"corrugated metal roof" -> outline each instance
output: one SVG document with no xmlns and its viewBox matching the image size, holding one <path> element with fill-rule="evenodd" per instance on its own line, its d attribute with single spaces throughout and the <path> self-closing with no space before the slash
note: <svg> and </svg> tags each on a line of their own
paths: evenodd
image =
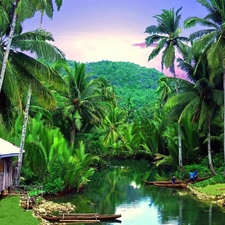
<svg viewBox="0 0 225 225">
<path fill-rule="evenodd" d="M 18 156 L 19 152 L 19 147 L 14 145 L 11 143 L 1 138 L 0 139 L 0 158 L 10 157 L 14 156 Z"/>
</svg>

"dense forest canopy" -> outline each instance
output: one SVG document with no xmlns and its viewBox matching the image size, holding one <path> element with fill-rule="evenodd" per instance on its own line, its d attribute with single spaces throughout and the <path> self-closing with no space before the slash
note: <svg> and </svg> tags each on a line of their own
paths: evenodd
<svg viewBox="0 0 225 225">
<path fill-rule="evenodd" d="M 114 88 L 115 94 L 119 97 L 118 101 L 120 106 L 124 107 L 131 104 L 134 109 L 138 109 L 144 106 L 153 104 L 157 98 L 156 90 L 158 86 L 158 82 L 159 78 L 165 75 L 153 68 L 147 68 L 133 63 L 127 62 L 119 62 L 107 61 L 103 60 L 98 62 L 91 62 L 86 64 L 86 70 L 87 74 L 90 74 L 90 79 L 93 79 L 101 77 L 105 78 Z M 72 65 L 69 61 L 69 65 L 72 66 Z"/>
<path fill-rule="evenodd" d="M 24 33 L 21 28 L 21 24 L 26 18 L 26 14 L 20 17 L 23 12 L 23 2 L 26 9 L 33 9 L 27 18 L 32 17 L 37 10 L 52 17 L 52 0 L 46 4 L 33 4 L 37 1 L 12 1 L 4 0 L 0 1 L 1 17 L 0 21 L 1 33 L 0 64 L 1 68 L 0 83 L 0 137 L 20 146 L 20 152 L 18 162 L 17 185 L 19 181 L 21 165 L 26 184 L 38 183 L 45 184 L 45 192 L 52 193 L 64 190 L 78 190 L 89 181 L 88 177 L 94 174 L 97 166 L 104 165 L 106 159 L 114 157 L 119 158 L 146 158 L 155 162 L 155 166 L 168 165 L 176 168 L 178 164 L 182 177 L 184 172 L 183 166 L 190 164 L 201 164 L 204 171 L 209 169 L 212 175 L 220 174 L 224 169 L 225 157 L 225 112 L 224 107 L 225 95 L 225 36 L 225 0 L 197 0 L 200 4 L 208 10 L 209 14 L 203 18 L 193 17 L 187 18 L 182 27 L 189 28 L 199 24 L 206 27 L 206 30 L 201 30 L 191 34 L 188 38 L 181 35 L 181 16 L 182 8 L 164 10 L 154 17 L 156 24 L 148 26 L 145 32 L 147 36 L 145 42 L 147 47 L 154 45 L 147 60 L 151 60 L 162 52 L 161 61 L 162 66 L 169 69 L 174 77 L 168 77 L 154 69 L 150 69 L 127 62 L 117 62 L 105 61 L 85 63 L 80 63 L 66 60 L 64 53 L 51 43 L 55 41 L 52 34 L 41 29 L 41 25 L 36 30 Z M 177 78 L 176 65 L 185 72 L 189 79 L 185 80 Z M 62 1 L 56 1 L 56 5 L 60 8 Z M 27 52 L 32 52 L 35 57 L 31 57 Z M 26 150 L 23 158 L 23 149 Z"/>
</svg>

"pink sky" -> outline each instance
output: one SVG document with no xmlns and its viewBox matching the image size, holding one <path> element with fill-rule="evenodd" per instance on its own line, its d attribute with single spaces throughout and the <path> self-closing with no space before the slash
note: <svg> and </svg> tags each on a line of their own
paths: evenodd
<svg viewBox="0 0 225 225">
<path fill-rule="evenodd" d="M 160 56 L 148 62 L 148 58 L 153 46 L 145 49 L 144 42 L 147 36 L 144 32 L 146 27 L 156 23 L 153 16 L 162 12 L 162 9 L 169 9 L 174 7 L 176 10 L 182 6 L 181 14 L 183 20 L 191 16 L 204 16 L 203 8 L 194 0 L 156 0 L 158 1 L 145 0 L 63 0 L 63 4 L 59 12 L 55 11 L 53 19 L 51 20 L 45 17 L 43 21 L 43 28 L 51 32 L 55 40 L 54 44 L 62 50 L 68 59 L 80 62 L 94 62 L 103 60 L 120 61 L 129 61 L 143 66 L 156 68 L 161 71 Z M 24 31 L 33 30 L 39 28 L 40 18 L 40 14 L 36 14 L 38 15 L 24 23 Z M 187 36 L 192 30 L 183 30 L 182 36 Z"/>
</svg>

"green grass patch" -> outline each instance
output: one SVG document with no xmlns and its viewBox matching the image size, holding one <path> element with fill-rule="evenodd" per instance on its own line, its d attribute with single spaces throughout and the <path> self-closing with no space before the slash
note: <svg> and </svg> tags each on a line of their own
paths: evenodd
<svg viewBox="0 0 225 225">
<path fill-rule="evenodd" d="M 199 187 L 196 189 L 200 192 L 208 195 L 219 196 L 223 194 L 225 190 L 225 183 L 222 184 L 208 185 L 204 187 Z"/>
<path fill-rule="evenodd" d="M 33 216 L 31 211 L 30 210 L 26 211 L 20 207 L 19 203 L 20 201 L 20 196 L 9 196 L 11 197 L 6 197 L 0 200 L 0 224 L 3 225 L 7 225 L 11 224 L 16 225 L 39 225 L 40 223 L 40 221 Z"/>
</svg>

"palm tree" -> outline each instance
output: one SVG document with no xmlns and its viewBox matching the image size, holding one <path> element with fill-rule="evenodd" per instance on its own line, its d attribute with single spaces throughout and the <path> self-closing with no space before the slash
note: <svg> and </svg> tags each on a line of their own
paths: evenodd
<svg viewBox="0 0 225 225">
<path fill-rule="evenodd" d="M 100 129 L 102 133 L 101 138 L 103 142 L 103 143 L 107 148 L 112 147 L 116 152 L 119 148 L 120 150 L 124 145 L 123 141 L 125 140 L 124 135 L 124 131 L 126 124 L 125 124 L 127 117 L 127 113 L 123 110 L 115 106 L 109 106 L 107 110 L 107 112 L 104 118 L 103 117 L 102 125 Z"/>
<path fill-rule="evenodd" d="M 87 75 L 85 71 L 85 64 L 83 63 L 79 64 L 75 62 L 73 64 L 73 68 L 64 63 L 58 62 L 53 66 L 56 70 L 63 70 L 67 76 L 64 75 L 63 77 L 68 87 L 67 92 L 60 93 L 59 98 L 59 106 L 65 120 L 69 123 L 70 127 L 70 141 L 73 145 L 77 131 L 81 131 L 82 128 L 86 129 L 91 126 L 101 123 L 101 119 L 104 113 L 104 109 L 103 107 L 105 99 L 104 93 L 102 93 L 102 87 L 103 83 L 99 79 L 89 80 Z"/>
<path fill-rule="evenodd" d="M 180 12 L 182 8 L 179 8 L 175 13 L 173 8 L 169 10 L 164 10 L 161 14 L 154 16 L 159 25 L 152 25 L 146 28 L 145 33 L 150 34 L 145 40 L 147 47 L 150 47 L 153 43 L 157 43 L 157 45 L 148 57 L 148 62 L 154 58 L 163 50 L 161 64 L 163 70 L 164 64 L 173 74 L 176 78 L 175 67 L 175 60 L 176 58 L 175 53 L 175 49 L 182 53 L 186 50 L 186 45 L 182 42 L 188 42 L 188 38 L 180 36 L 181 30 L 179 25 L 181 18 Z"/>
<path fill-rule="evenodd" d="M 190 39 L 195 41 L 195 48 L 202 52 L 206 51 L 207 53 L 208 61 L 210 66 L 214 71 L 221 70 L 223 74 L 223 80 L 224 100 L 223 105 L 225 105 L 225 34 L 225 25 L 224 27 L 225 19 L 225 0 L 197 0 L 203 7 L 207 9 L 208 13 L 204 18 L 194 17 L 187 18 L 184 22 L 184 27 L 189 28 L 198 25 L 208 27 L 205 29 L 197 31 L 190 35 Z M 224 165 L 225 163 L 225 109 L 224 112 Z M 225 166 L 224 168 L 224 176 L 225 174 Z"/>
<path fill-rule="evenodd" d="M 217 75 L 211 82 L 211 72 L 207 60 L 206 54 L 202 53 L 195 52 L 191 60 L 188 59 L 184 60 L 179 59 L 179 65 L 182 69 L 186 71 L 188 76 L 191 81 L 187 81 L 181 80 L 181 84 L 180 91 L 179 95 L 173 97 L 168 100 L 168 104 L 172 107 L 171 114 L 179 115 L 178 121 L 180 121 L 186 117 L 191 117 L 191 123 L 198 123 L 198 129 L 202 131 L 205 125 L 208 134 L 207 135 L 207 142 L 209 166 L 212 174 L 216 175 L 213 165 L 212 161 L 211 146 L 211 123 L 212 119 L 219 107 L 221 103 L 222 98 L 221 93 L 220 80 Z M 190 53 L 194 53 L 193 49 Z"/>
<path fill-rule="evenodd" d="M 2 46 L 5 53 L 3 59 L 1 68 L 0 79 L 0 94 L 1 92 L 3 83 L 9 55 L 11 49 L 11 45 L 13 37 L 17 28 L 21 26 L 20 23 L 29 18 L 33 17 L 33 16 L 35 12 L 40 10 L 41 12 L 45 11 L 48 16 L 52 18 L 53 7 L 52 0 L 48 1 L 44 0 L 39 1 L 33 0 L 29 1 L 25 0 L 18 0 L 12 1 L 12 3 L 7 0 L 2 0 L 0 3 L 1 10 L 4 23 L 0 24 L 3 25 L 8 25 L 9 32 L 1 34 L 1 38 L 4 34 L 4 39 L 5 39 L 1 46 Z M 55 0 L 58 10 L 59 10 L 62 4 L 62 0 Z"/>
<path fill-rule="evenodd" d="M 65 182 L 66 188 L 70 189 L 72 188 L 76 188 L 77 192 L 78 191 L 91 180 L 87 179 L 92 176 L 94 174 L 95 170 L 91 165 L 96 161 L 100 161 L 98 156 L 92 156 L 91 154 L 85 153 L 85 146 L 83 142 L 80 142 L 77 148 L 70 152 L 70 156 L 67 162 L 64 166 L 64 171 L 63 178 Z"/>
<path fill-rule="evenodd" d="M 28 93 L 29 97 L 27 103 L 25 117 L 25 122 L 27 121 L 28 115 L 28 111 L 30 103 L 31 95 L 31 89 L 37 101 L 39 99 L 39 103 L 42 104 L 48 102 L 49 107 L 53 107 L 52 100 L 53 98 L 50 92 L 44 82 L 48 82 L 48 85 L 59 83 L 62 84 L 63 80 L 57 74 L 54 70 L 50 69 L 45 65 L 32 57 L 22 52 L 29 51 L 35 54 L 39 57 L 45 57 L 49 59 L 58 59 L 64 57 L 63 53 L 59 49 L 52 45 L 46 41 L 54 41 L 50 33 L 40 30 L 34 30 L 36 31 L 19 34 L 15 34 L 12 40 L 11 45 L 10 53 L 8 61 L 9 69 L 5 70 L 7 80 L 10 76 L 14 80 L 12 83 L 4 82 L 3 87 L 4 93 L 8 94 L 8 87 L 19 85 L 20 89 L 20 96 L 24 96 L 24 93 Z M 26 123 L 24 123 L 21 142 L 21 153 L 18 162 L 19 162 L 18 171 L 19 171 L 22 164 L 22 155 L 25 135 Z M 19 110 L 23 105 L 21 99 L 17 107 Z M 16 180 L 18 184 L 19 173 Z M 18 90 L 18 87 L 15 89 Z"/>
<path fill-rule="evenodd" d="M 186 50 L 186 46 L 183 42 L 187 42 L 188 38 L 180 36 L 181 30 L 179 24 L 181 19 L 181 15 L 179 13 L 182 8 L 179 8 L 175 13 L 173 8 L 169 10 L 164 10 L 161 14 L 154 16 L 159 25 L 152 25 L 146 28 L 145 34 L 146 33 L 150 34 L 145 40 L 147 48 L 153 44 L 153 43 L 157 43 L 157 45 L 154 49 L 149 56 L 148 61 L 154 59 L 163 49 L 161 64 L 163 70 L 164 64 L 168 68 L 170 68 L 170 71 L 176 79 L 175 66 L 175 58 L 176 60 L 175 51 L 177 50 L 182 53 Z M 179 144 L 178 142 L 179 158 L 179 165 L 182 169 L 182 150 L 181 135 L 181 131 L 180 124 L 178 124 L 178 136 Z M 178 93 L 178 88 L 176 83 L 176 90 Z"/>
</svg>

